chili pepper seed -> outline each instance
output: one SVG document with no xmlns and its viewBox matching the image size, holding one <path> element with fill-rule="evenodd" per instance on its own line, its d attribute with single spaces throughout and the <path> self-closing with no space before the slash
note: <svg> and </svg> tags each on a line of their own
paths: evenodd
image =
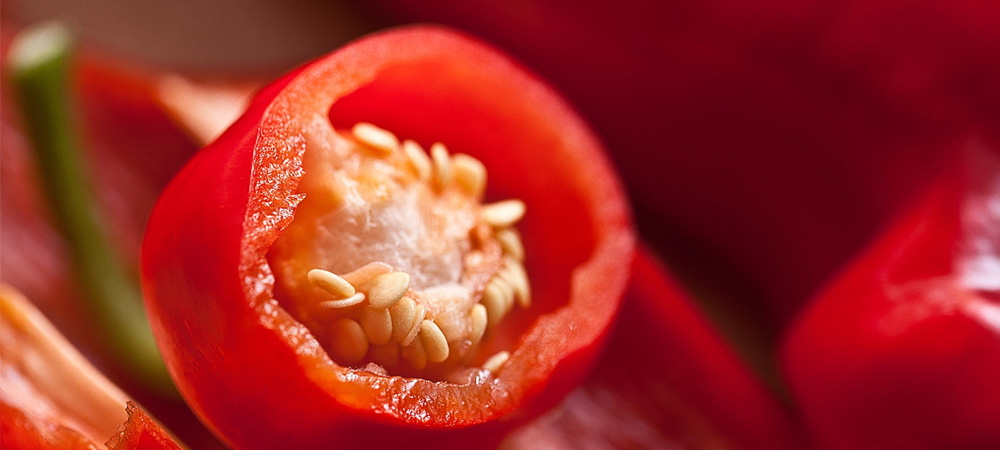
<svg viewBox="0 0 1000 450">
<path fill-rule="evenodd" d="M 420 335 L 427 357 L 430 362 L 441 362 L 447 359 L 449 355 L 449 349 L 447 340 L 440 328 L 434 322 L 424 319 L 420 326 Z"/>
<path fill-rule="evenodd" d="M 431 179 L 432 169 L 431 160 L 421 146 L 417 142 L 410 140 L 403 141 L 402 149 L 416 173 L 419 180 L 423 182 L 427 182 Z"/>
<path fill-rule="evenodd" d="M 408 330 L 407 334 L 401 342 L 402 347 L 409 346 L 417 336 L 422 322 L 426 316 L 426 307 L 423 305 L 417 305 L 414 315 L 414 319 Z"/>
<path fill-rule="evenodd" d="M 369 123 L 362 122 L 357 124 L 352 128 L 352 132 L 355 138 L 360 142 L 386 155 L 394 152 L 399 149 L 399 142 L 397 137 L 392 133 Z"/>
<path fill-rule="evenodd" d="M 404 272 L 394 272 L 386 274 L 378 275 L 369 282 L 368 294 L 370 307 L 383 309 L 390 307 L 400 300 L 409 288 L 410 284 L 410 277 L 408 273 Z"/>
<path fill-rule="evenodd" d="M 523 201 L 515 199 L 511 200 L 506 200 L 482 206 L 481 219 L 485 222 L 496 228 L 505 228 L 513 225 L 523 218 L 526 211 L 526 207 Z"/>
<path fill-rule="evenodd" d="M 393 328 L 391 316 L 388 309 L 364 308 L 364 312 L 362 313 L 361 324 L 369 340 L 372 344 L 381 345 L 389 343 L 392 337 Z"/>
<path fill-rule="evenodd" d="M 518 261 L 523 261 L 524 259 L 525 251 L 519 234 L 514 228 L 504 228 L 496 233 L 495 237 L 500 243 L 504 254 L 509 256 Z"/>
<path fill-rule="evenodd" d="M 474 345 L 478 344 L 484 335 L 488 321 L 487 308 L 481 304 L 475 304 L 470 313 L 470 319 L 471 329 L 470 338 L 473 344 Z"/>
<path fill-rule="evenodd" d="M 483 369 L 488 371 L 494 373 L 498 372 L 506 363 L 510 357 L 510 353 L 506 351 L 500 351 L 489 358 L 483 365 Z"/>
<path fill-rule="evenodd" d="M 331 346 L 335 354 L 347 362 L 357 362 L 362 360 L 365 356 L 368 350 L 368 340 L 360 324 L 355 321 L 350 319 L 343 318 L 338 320 L 332 325 L 331 332 Z"/>
<path fill-rule="evenodd" d="M 355 295 L 356 291 L 354 287 L 343 278 L 331 272 L 321 269 L 312 269 L 307 274 L 307 279 L 315 286 L 321 289 L 327 293 L 338 298 L 347 298 Z"/>
<path fill-rule="evenodd" d="M 433 163 L 434 173 L 434 179 L 438 188 L 443 190 L 452 182 L 452 171 L 451 160 L 447 149 L 442 143 L 434 143 L 431 147 L 431 158 Z"/>
<path fill-rule="evenodd" d="M 324 308 L 335 309 L 350 307 L 362 303 L 365 299 L 364 293 L 357 293 L 349 297 L 344 299 L 324 301 L 319 303 L 319 306 Z"/>
<path fill-rule="evenodd" d="M 487 174 L 486 167 L 477 159 L 469 155 L 463 154 L 455 154 L 452 160 L 453 174 L 456 182 L 460 188 L 469 195 L 477 199 L 481 199 L 486 186 Z"/>
</svg>

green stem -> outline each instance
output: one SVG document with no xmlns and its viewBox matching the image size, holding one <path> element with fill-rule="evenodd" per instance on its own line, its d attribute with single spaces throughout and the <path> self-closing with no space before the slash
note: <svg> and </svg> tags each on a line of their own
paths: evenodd
<svg viewBox="0 0 1000 450">
<path fill-rule="evenodd" d="M 10 74 L 20 98 L 20 104 L 28 134 L 34 148 L 45 192 L 58 226 L 70 246 L 73 267 L 83 292 L 83 296 L 101 334 L 122 368 L 140 383 L 164 394 L 175 391 L 157 349 L 143 309 L 141 295 L 134 272 L 126 270 L 110 245 L 86 177 L 78 140 L 73 125 L 68 74 L 72 47 L 71 38 L 65 28 L 54 22 L 25 29 L 12 43 L 8 59 Z"/>
</svg>

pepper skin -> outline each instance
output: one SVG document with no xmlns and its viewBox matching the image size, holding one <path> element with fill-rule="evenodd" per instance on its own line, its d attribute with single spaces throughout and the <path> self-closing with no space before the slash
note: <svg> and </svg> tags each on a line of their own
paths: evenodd
<svg viewBox="0 0 1000 450">
<path fill-rule="evenodd" d="M 436 447 L 493 446 L 505 430 L 553 405 L 582 378 L 616 312 L 626 281 L 634 240 L 624 196 L 597 140 L 570 108 L 544 84 L 490 48 L 454 32 L 432 27 L 413 27 L 367 37 L 299 69 L 261 91 L 245 115 L 215 142 L 201 151 L 171 183 L 154 209 L 143 246 L 142 275 L 147 306 L 161 350 L 179 389 L 200 417 L 231 445 L 241 448 L 294 448 L 431 443 Z M 309 126 L 328 120 L 340 128 L 365 120 L 422 142 L 439 140 L 481 159 L 491 171 L 487 198 L 521 197 L 531 212 L 521 224 L 538 312 L 504 324 L 504 330 L 493 338 L 513 344 L 512 357 L 492 382 L 462 385 L 385 376 L 335 365 L 307 330 L 279 306 L 272 296 L 273 279 L 264 257 L 282 229 L 292 220 L 298 198 L 294 195 Z"/>
<path fill-rule="evenodd" d="M 788 382 L 819 448 L 833 449 L 926 449 L 937 448 L 1000 449 L 1000 325 L 998 316 L 997 229 L 1000 180 L 997 163 L 978 164 L 991 170 L 985 184 L 954 180 L 935 189 L 825 291 L 799 319 L 787 337 L 782 359 Z"/>
</svg>

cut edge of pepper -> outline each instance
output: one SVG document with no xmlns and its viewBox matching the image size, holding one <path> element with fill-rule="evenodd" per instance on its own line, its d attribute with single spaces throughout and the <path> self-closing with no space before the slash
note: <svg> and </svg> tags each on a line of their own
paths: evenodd
<svg viewBox="0 0 1000 450">
<path fill-rule="evenodd" d="M 552 89 L 494 51 L 484 52 L 489 47 L 435 27 L 419 26 L 385 32 L 365 38 L 303 68 L 267 106 L 258 123 L 250 180 L 257 180 L 250 188 L 241 247 L 240 272 L 248 302 L 264 323 L 294 348 L 308 378 L 340 404 L 352 410 L 372 412 L 382 422 L 388 416 L 406 423 L 434 427 L 473 425 L 496 419 L 518 408 L 522 401 L 538 395 L 553 383 L 576 384 L 571 374 L 559 374 L 561 365 L 587 364 L 584 350 L 600 341 L 617 311 L 627 279 L 628 266 L 619 267 L 619 260 L 630 260 L 635 244 L 629 213 L 624 201 L 612 202 L 605 198 L 624 198 L 624 192 L 596 139 L 569 106 L 552 94 Z M 323 115 L 334 103 L 375 78 L 379 71 L 393 64 L 380 49 L 408 42 L 421 42 L 409 56 L 413 62 L 458 50 L 486 67 L 501 65 L 503 73 L 519 75 L 518 83 L 533 89 L 525 95 L 544 98 L 552 115 L 566 119 L 566 128 L 559 131 L 577 158 L 581 152 L 589 162 L 573 169 L 582 186 L 601 186 L 583 191 L 595 238 L 588 257 L 572 270 L 568 302 L 552 313 L 539 316 L 520 339 L 503 372 L 483 383 L 465 384 L 381 375 L 335 364 L 321 347 L 315 337 L 273 299 L 274 279 L 265 256 L 281 231 L 290 223 L 301 196 L 295 193 L 302 174 L 302 156 L 305 150 L 306 117 L 296 114 L 304 109 Z M 443 388 L 466 391 L 468 397 L 489 397 L 490 404 L 480 404 L 479 416 L 458 418 L 432 407 L 419 412 L 377 401 L 391 385 L 403 396 L 419 396 Z M 548 349 L 545 344 L 556 337 L 570 346 L 561 348 L 559 360 L 528 358 L 523 349 L 533 345 Z M 572 314 L 573 308 L 606 304 L 605 315 Z M 353 61 L 367 69 L 344 77 L 337 69 Z M 344 396 L 336 387 L 348 384 L 360 389 L 358 395 Z M 539 400 L 542 408 L 555 402 L 561 395 Z M 586 336 L 573 332 L 567 342 L 565 330 L 590 330 Z M 320 94 L 304 87 L 327 87 Z M 619 274 L 609 281 L 606 274 Z"/>
</svg>

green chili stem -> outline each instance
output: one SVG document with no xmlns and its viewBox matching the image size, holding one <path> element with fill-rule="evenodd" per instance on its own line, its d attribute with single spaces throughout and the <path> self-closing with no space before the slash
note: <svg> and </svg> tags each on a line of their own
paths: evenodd
<svg viewBox="0 0 1000 450">
<path fill-rule="evenodd" d="M 96 323 L 95 330 L 101 334 L 122 368 L 143 385 L 163 394 L 176 392 L 157 349 L 143 309 L 141 296 L 134 271 L 126 271 L 123 264 L 111 247 L 91 192 L 73 124 L 73 113 L 68 74 L 72 47 L 71 37 L 64 27 L 54 22 L 25 29 L 12 43 L 8 59 L 10 74 L 16 88 L 29 138 L 34 148 L 44 190 L 58 226 L 70 247 L 72 264 L 90 313 Z"/>
</svg>

